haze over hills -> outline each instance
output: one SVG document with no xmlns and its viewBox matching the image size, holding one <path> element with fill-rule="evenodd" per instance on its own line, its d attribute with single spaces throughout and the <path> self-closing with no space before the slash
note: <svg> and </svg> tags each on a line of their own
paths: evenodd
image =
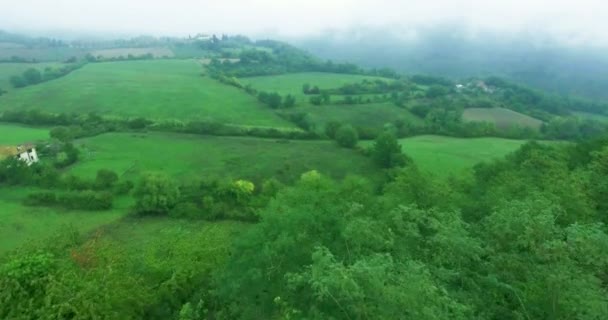
<svg viewBox="0 0 608 320">
<path fill-rule="evenodd" d="M 465 25 L 455 23 L 400 31 L 388 28 L 354 28 L 349 30 L 328 32 L 315 36 L 297 38 L 291 39 L 295 43 L 321 57 L 338 61 L 349 61 L 363 66 L 379 68 L 386 67 L 411 74 L 418 73 L 457 78 L 494 75 L 501 76 L 539 88 L 559 93 L 566 93 L 595 98 L 608 99 L 608 94 L 605 89 L 608 85 L 608 48 L 601 43 L 579 42 L 556 38 L 542 33 L 512 33 L 488 30 L 479 30 L 473 31 Z"/>
</svg>

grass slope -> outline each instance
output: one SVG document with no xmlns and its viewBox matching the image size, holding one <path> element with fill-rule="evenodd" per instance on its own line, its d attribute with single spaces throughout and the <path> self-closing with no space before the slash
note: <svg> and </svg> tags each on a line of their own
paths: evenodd
<svg viewBox="0 0 608 320">
<path fill-rule="evenodd" d="M 608 122 L 608 116 L 604 115 L 591 113 L 585 112 L 573 112 L 574 115 L 579 118 L 583 120 L 594 120 L 602 122 Z"/>
<path fill-rule="evenodd" d="M 422 169 L 433 173 L 440 176 L 446 176 L 452 174 L 457 174 L 469 169 L 479 162 L 500 158 L 516 150 L 527 141 L 523 140 L 514 140 L 498 138 L 458 138 L 428 135 L 399 139 L 403 151 L 413 159 L 418 167 Z M 365 146 L 371 146 L 373 142 L 367 141 L 362 144 Z"/>
<path fill-rule="evenodd" d="M 377 174 L 377 170 L 371 161 L 354 151 L 340 148 L 330 141 L 279 141 L 268 139 L 202 136 L 158 133 L 141 134 L 111 133 L 77 141 L 84 150 L 81 156 L 82 160 L 72 169 L 72 173 L 93 177 L 98 169 L 105 168 L 111 169 L 127 177 L 135 177 L 143 171 L 162 171 L 179 178 L 216 177 L 246 178 L 256 181 L 275 176 L 288 182 L 304 172 L 315 169 L 331 176 L 339 178 L 351 173 L 368 176 Z"/>
<path fill-rule="evenodd" d="M 408 111 L 408 110 L 400 108 L 391 103 L 377 103 L 375 104 L 351 105 L 332 105 L 295 109 L 301 110 L 310 114 L 311 118 L 317 127 L 322 126 L 331 121 L 336 121 L 347 124 L 351 124 L 357 126 L 380 128 L 387 123 L 400 119 L 404 120 L 407 122 L 417 124 L 423 121 Z"/>
<path fill-rule="evenodd" d="M 182 120 L 211 119 L 230 124 L 291 128 L 292 124 L 280 118 L 268 108 L 260 103 L 253 97 L 237 89 L 220 83 L 208 77 L 201 77 L 201 65 L 192 60 L 153 60 L 151 61 L 132 61 L 89 64 L 67 76 L 52 81 L 18 90 L 0 97 L 0 109 L 37 108 L 53 112 L 74 112 L 81 113 L 96 112 L 100 114 L 127 117 L 143 117 L 155 119 L 178 119 Z"/>
<path fill-rule="evenodd" d="M 14 90 L 9 80 L 12 76 L 16 75 L 20 75 L 26 70 L 30 68 L 34 68 L 40 70 L 41 72 L 47 67 L 57 67 L 61 65 L 60 63 L 0 63 L 0 89 L 3 89 L 7 91 Z"/>
<path fill-rule="evenodd" d="M 0 188 L 0 254 L 16 248 L 29 242 L 41 241 L 51 236 L 60 229 L 70 225 L 82 232 L 88 232 L 100 226 L 120 219 L 126 212 L 126 202 L 121 204 L 118 200 L 115 210 L 95 212 L 87 211 L 66 211 L 62 209 L 30 207 L 22 206 L 21 201 L 26 195 L 35 189 L 16 187 L 9 188 Z"/>
<path fill-rule="evenodd" d="M 457 138 L 437 136 L 418 136 L 400 140 L 403 151 L 413 158 L 417 165 L 422 169 L 441 175 L 455 174 L 472 167 L 476 164 L 483 161 L 488 161 L 502 157 L 516 150 L 527 141 L 523 140 L 513 140 L 498 138 Z"/>
<path fill-rule="evenodd" d="M 29 127 L 11 124 L 0 123 L 0 145 L 12 145 L 29 142 L 32 142 L 49 139 L 49 130 L 45 129 Z"/>
<path fill-rule="evenodd" d="M 498 129 L 507 129 L 514 126 L 528 127 L 534 129 L 539 129 L 542 124 L 542 121 L 520 113 L 504 108 L 470 108 L 464 110 L 463 117 L 464 122 L 465 121 L 490 122 L 495 124 Z"/>
<path fill-rule="evenodd" d="M 307 83 L 313 86 L 317 86 L 322 89 L 328 89 L 341 87 L 342 85 L 360 82 L 365 79 L 370 80 L 382 79 L 383 80 L 391 80 L 383 78 L 370 76 L 346 74 L 327 73 L 319 72 L 307 72 L 303 73 L 294 73 L 281 75 L 252 77 L 240 79 L 240 82 L 245 85 L 250 85 L 254 88 L 259 91 L 276 92 L 282 95 L 292 94 L 296 99 L 296 104 L 301 107 L 306 106 L 313 106 L 309 101 L 310 96 L 306 95 L 302 92 L 303 85 Z M 339 99 L 339 96 L 332 96 L 333 99 Z"/>
</svg>

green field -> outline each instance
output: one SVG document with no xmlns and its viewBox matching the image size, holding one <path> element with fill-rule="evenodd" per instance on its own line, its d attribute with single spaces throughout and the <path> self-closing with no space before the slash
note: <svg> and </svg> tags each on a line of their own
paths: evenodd
<svg viewBox="0 0 608 320">
<path fill-rule="evenodd" d="M 292 124 L 282 119 L 251 96 L 236 88 L 222 84 L 208 77 L 201 76 L 202 66 L 193 60 L 154 60 L 152 61 L 132 61 L 89 64 L 64 77 L 45 83 L 20 89 L 0 97 L 0 110 L 29 108 L 35 108 L 53 112 L 76 112 L 80 114 L 94 112 L 108 116 L 135 117 L 145 117 L 151 119 L 178 119 L 182 120 L 211 119 L 227 124 L 289 128 L 293 128 Z"/>
<path fill-rule="evenodd" d="M 417 124 L 422 122 L 422 120 L 409 112 L 408 110 L 400 108 L 391 103 L 379 103 L 375 104 L 349 105 L 334 105 L 316 106 L 294 109 L 297 111 L 308 113 L 319 130 L 328 122 L 335 121 L 346 124 L 350 124 L 356 126 L 368 127 L 380 129 L 386 124 L 394 121 L 400 119 L 413 124 Z"/>
<path fill-rule="evenodd" d="M 594 120 L 602 122 L 608 122 L 608 116 L 599 114 L 584 112 L 573 112 L 574 115 L 581 119 L 586 120 Z"/>
<path fill-rule="evenodd" d="M 152 266 L 156 269 L 173 270 L 185 266 L 195 260 L 199 263 L 198 267 L 210 268 L 216 265 L 227 256 L 229 247 L 236 234 L 242 233 L 249 225 L 244 223 L 227 221 L 223 222 L 192 221 L 162 218 L 143 218 L 141 219 L 125 219 L 119 223 L 111 224 L 101 229 L 102 240 L 110 244 L 110 248 L 116 249 L 121 255 L 125 253 L 134 261 L 146 263 L 148 267 Z M 166 259 L 169 255 L 172 259 Z"/>
<path fill-rule="evenodd" d="M 280 141 L 269 139 L 203 136 L 176 134 L 153 133 L 145 134 L 111 133 L 76 141 L 82 149 L 81 160 L 71 171 L 76 174 L 92 177 L 100 168 L 107 168 L 127 177 L 134 177 L 144 171 L 162 171 L 180 178 L 226 177 L 251 179 L 257 181 L 275 176 L 286 181 L 292 180 L 304 172 L 314 169 L 334 177 L 343 177 L 348 174 L 356 174 L 368 176 L 377 174 L 377 170 L 371 161 L 354 151 L 340 148 L 330 141 Z"/>
<path fill-rule="evenodd" d="M 0 145 L 13 145 L 22 143 L 31 142 L 49 139 L 49 130 L 45 129 L 29 127 L 17 125 L 12 124 L 0 123 Z"/>
<path fill-rule="evenodd" d="M 542 121 L 520 113 L 504 108 L 470 108 L 465 110 L 462 117 L 464 121 L 488 122 L 493 123 L 500 129 L 506 129 L 515 126 L 525 127 L 535 129 L 539 129 L 542 124 Z"/>
<path fill-rule="evenodd" d="M 56 67 L 62 65 L 59 63 L 0 63 L 0 89 L 7 91 L 14 90 L 9 80 L 12 76 L 16 75 L 20 75 L 26 70 L 30 68 L 34 68 L 43 71 L 47 67 Z"/>
<path fill-rule="evenodd" d="M 76 56 L 77 57 L 81 57 L 85 55 L 84 49 L 65 47 L 32 48 L 16 45 L 18 46 L 12 45 L 3 45 L 0 49 L 0 60 L 10 59 L 13 57 L 17 57 L 31 61 L 47 62 L 56 61 L 64 61 L 69 58 Z"/>
<path fill-rule="evenodd" d="M 418 167 L 422 169 L 440 176 L 445 176 L 451 174 L 457 174 L 471 168 L 476 164 L 483 161 L 487 161 L 500 158 L 516 150 L 527 141 L 523 140 L 514 140 L 498 138 L 457 138 L 440 136 L 427 135 L 401 139 L 399 140 L 403 151 L 413 159 Z M 371 146 L 371 142 L 367 141 L 363 145 Z"/>
<path fill-rule="evenodd" d="M 371 80 L 379 79 L 388 80 L 384 78 L 360 75 L 342 74 L 315 72 L 307 72 L 305 73 L 296 73 L 272 76 L 264 76 L 244 78 L 239 80 L 245 85 L 250 85 L 258 91 L 276 92 L 282 95 L 290 94 L 295 96 L 299 106 L 309 105 L 308 98 L 302 91 L 303 85 L 307 83 L 313 86 L 317 86 L 322 89 L 338 88 L 342 85 L 364 81 L 364 79 Z"/>
<path fill-rule="evenodd" d="M 70 225 L 82 232 L 88 232 L 100 226 L 120 219 L 127 211 L 128 201 L 116 201 L 114 210 L 96 212 L 75 210 L 71 211 L 60 209 L 37 207 L 26 207 L 21 204 L 22 199 L 30 192 L 35 191 L 35 189 L 16 187 L 0 188 L 0 254 L 32 241 L 40 241 L 52 235 L 59 230 Z"/>
</svg>

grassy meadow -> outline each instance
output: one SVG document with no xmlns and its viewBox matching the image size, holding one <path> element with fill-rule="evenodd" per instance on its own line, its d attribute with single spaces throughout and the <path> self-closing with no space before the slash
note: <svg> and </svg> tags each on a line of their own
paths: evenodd
<svg viewBox="0 0 608 320">
<path fill-rule="evenodd" d="M 373 104 L 349 105 L 334 105 L 314 106 L 307 108 L 298 108 L 295 110 L 305 112 L 309 114 L 312 121 L 318 128 L 322 128 L 327 123 L 332 121 L 364 127 L 380 128 L 387 123 L 400 119 L 410 123 L 417 124 L 423 120 L 404 109 L 398 107 L 391 103 L 371 103 Z"/>
<path fill-rule="evenodd" d="M 500 158 L 516 150 L 527 141 L 523 140 L 514 140 L 498 138 L 458 138 L 428 135 L 399 139 L 403 152 L 410 156 L 419 168 L 435 174 L 439 176 L 446 176 L 452 174 L 457 174 L 470 169 L 476 164 L 482 162 Z M 364 145 L 370 146 L 372 142 L 365 142 Z"/>
<path fill-rule="evenodd" d="M 255 89 L 259 91 L 276 92 L 282 95 L 286 95 L 290 94 L 296 97 L 297 105 L 302 106 L 310 106 L 309 97 L 302 92 L 302 88 L 304 84 L 309 84 L 312 86 L 317 86 L 321 89 L 326 89 L 337 88 L 343 85 L 353 83 L 360 82 L 365 79 L 370 80 L 381 79 L 386 80 L 388 79 L 377 77 L 360 75 L 314 72 L 305 72 L 303 73 L 295 73 L 272 76 L 264 76 L 243 78 L 239 81 L 245 85 L 250 85 Z"/>
<path fill-rule="evenodd" d="M 13 145 L 22 143 L 40 141 L 49 139 L 49 130 L 47 129 L 30 127 L 13 124 L 0 123 L 0 145 Z"/>
<path fill-rule="evenodd" d="M 31 48 L 23 46 L 7 45 L 3 43 L 4 45 L 0 47 L 0 60 L 10 59 L 13 57 L 17 57 L 31 61 L 45 62 L 58 61 L 65 61 L 65 60 L 75 56 L 80 57 L 84 56 L 86 53 L 83 49 L 66 47 Z"/>
<path fill-rule="evenodd" d="M 573 112 L 574 115 L 579 118 L 585 120 L 594 120 L 602 122 L 608 122 L 608 116 L 599 114 L 584 112 Z"/>
<path fill-rule="evenodd" d="M 10 83 L 10 77 L 17 75 L 21 75 L 25 71 L 30 68 L 34 68 L 39 70 L 42 72 L 45 68 L 50 67 L 57 67 L 62 65 L 59 63 L 0 63 L 0 88 L 6 91 L 15 90 Z M 0 48 L 0 53 L 2 50 Z"/>
<path fill-rule="evenodd" d="M 110 58 L 118 58 L 122 57 L 125 58 L 131 55 L 136 57 L 141 56 L 148 54 L 153 54 L 151 55 L 158 58 L 165 57 L 173 57 L 174 53 L 168 48 L 158 47 L 160 48 L 126 48 L 108 49 L 96 50 L 89 53 L 95 57 L 101 57 L 105 59 Z"/>
<path fill-rule="evenodd" d="M 465 121 L 490 122 L 495 124 L 498 129 L 507 129 L 514 126 L 526 127 L 534 129 L 538 129 L 542 126 L 542 121 L 518 112 L 503 108 L 470 108 L 464 110 L 463 117 L 464 122 Z"/>
<path fill-rule="evenodd" d="M 152 119 L 204 120 L 209 119 L 229 124 L 284 128 L 293 128 L 292 124 L 282 119 L 251 96 L 238 89 L 220 83 L 208 77 L 201 76 L 202 66 L 193 60 L 154 60 L 150 61 L 127 61 L 89 64 L 64 77 L 41 84 L 20 89 L 0 97 L 0 111 L 10 109 L 35 108 L 53 112 L 71 112 L 84 113 L 95 112 L 106 116 L 129 117 L 144 117 Z"/>
<path fill-rule="evenodd" d="M 37 191 L 33 188 L 17 187 L 0 187 L 0 254 L 11 250 L 28 243 L 42 241 L 63 228 L 71 226 L 82 232 L 88 232 L 108 223 L 118 220 L 125 215 L 130 204 L 129 199 L 121 199 L 115 202 L 114 209 L 107 211 L 94 211 L 66 210 L 58 208 L 30 207 L 22 205 L 22 200 L 31 192 Z"/>
<path fill-rule="evenodd" d="M 249 179 L 259 181 L 274 176 L 285 181 L 291 181 L 304 172 L 315 169 L 322 173 L 339 178 L 351 174 L 373 176 L 379 172 L 370 160 L 352 150 L 342 149 L 330 141 L 283 141 L 268 139 L 233 137 L 202 136 L 179 134 L 153 133 L 143 134 L 119 133 L 110 133 L 77 141 L 77 145 L 82 149 L 81 159 L 72 169 L 72 173 L 89 177 L 93 177 L 99 169 L 105 168 L 115 170 L 119 175 L 132 178 L 146 171 L 162 171 L 179 178 L 224 177 Z"/>
</svg>

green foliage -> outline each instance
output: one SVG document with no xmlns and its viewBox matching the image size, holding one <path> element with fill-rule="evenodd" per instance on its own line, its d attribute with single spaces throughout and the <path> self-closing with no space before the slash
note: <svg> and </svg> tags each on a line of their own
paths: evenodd
<svg viewBox="0 0 608 320">
<path fill-rule="evenodd" d="M 401 146 L 395 136 L 395 135 L 389 132 L 385 132 L 377 137 L 370 151 L 372 159 L 381 167 L 387 169 L 402 166 L 412 161 L 402 152 Z"/>
<path fill-rule="evenodd" d="M 343 125 L 336 131 L 335 135 L 335 139 L 338 144 L 342 147 L 349 148 L 354 148 L 357 144 L 359 138 L 356 130 L 350 125 Z"/>
<path fill-rule="evenodd" d="M 170 177 L 162 173 L 147 173 L 142 176 L 135 189 L 134 194 L 136 201 L 135 209 L 137 214 L 144 215 L 161 215 L 169 213 L 170 210 L 174 208 L 178 201 L 180 193 L 178 188 Z"/>
<path fill-rule="evenodd" d="M 106 169 L 102 169 L 97 171 L 96 178 L 94 183 L 96 189 L 103 190 L 110 190 L 115 186 L 119 179 L 118 175 L 114 171 Z"/>
<path fill-rule="evenodd" d="M 30 68 L 23 73 L 23 78 L 28 85 L 33 85 L 39 83 L 42 79 L 42 75 L 39 70 L 32 68 Z"/>
</svg>

